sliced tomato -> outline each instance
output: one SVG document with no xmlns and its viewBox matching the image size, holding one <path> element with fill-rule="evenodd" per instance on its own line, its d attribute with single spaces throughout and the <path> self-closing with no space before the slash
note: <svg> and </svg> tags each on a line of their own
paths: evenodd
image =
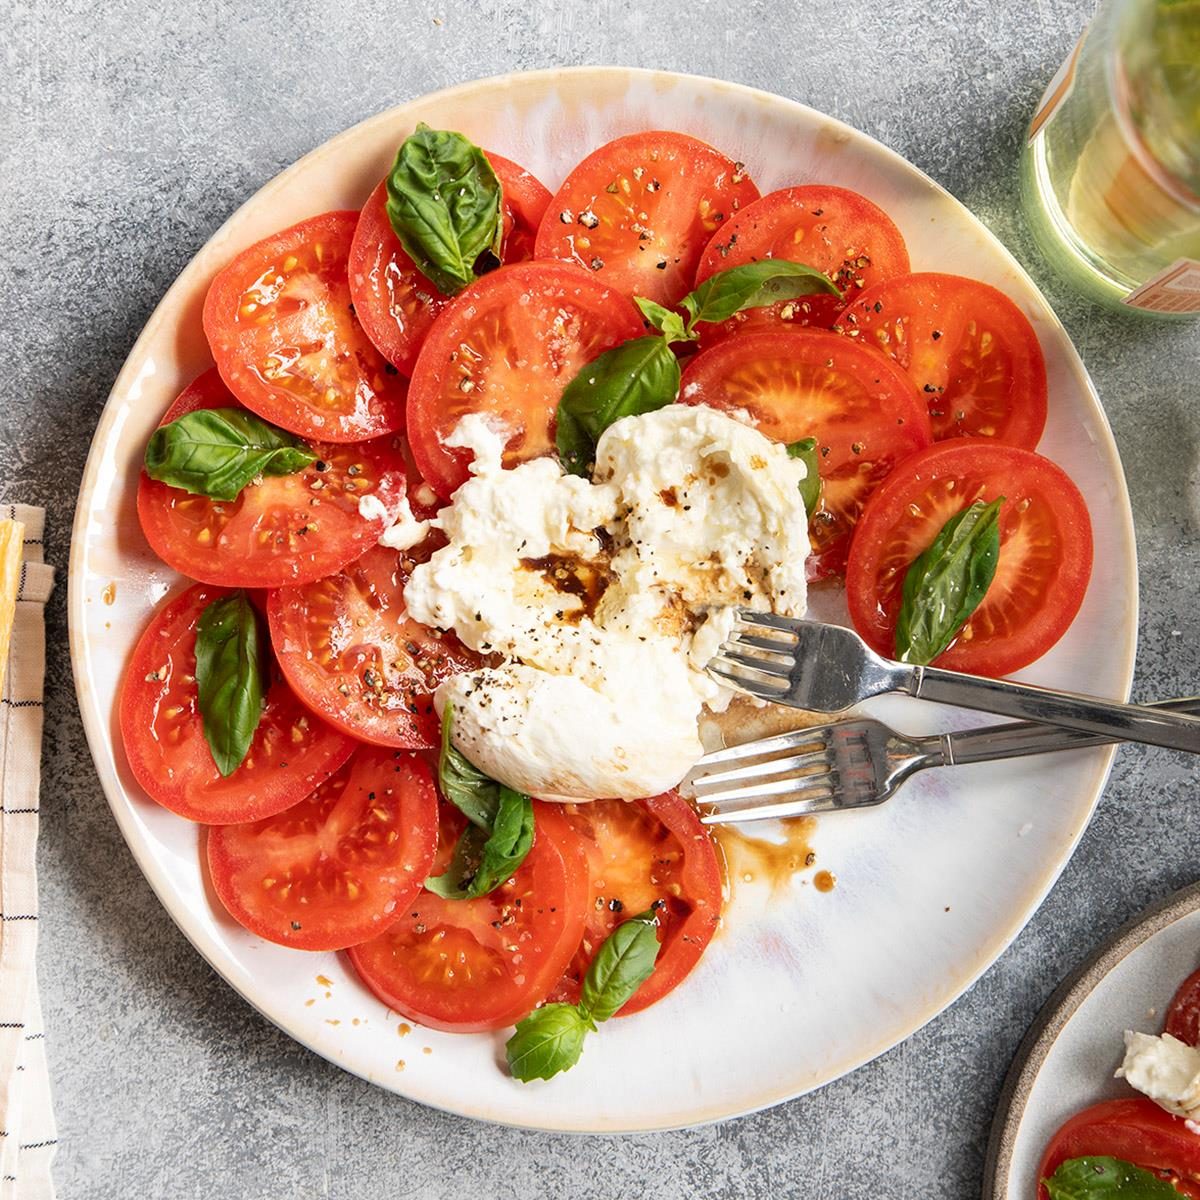
<svg viewBox="0 0 1200 1200">
<path fill-rule="evenodd" d="M 196 822 L 218 824 L 253 820 L 280 812 L 309 795 L 348 759 L 354 748 L 353 740 L 308 712 L 281 679 L 267 689 L 262 716 L 245 760 L 228 778 L 220 775 L 205 737 L 198 710 L 195 645 L 197 621 L 206 606 L 228 592 L 198 584 L 162 604 L 139 639 L 125 673 L 119 701 L 119 723 L 126 756 L 136 780 L 153 800 L 174 813 Z"/>
<path fill-rule="evenodd" d="M 381 745 L 413 749 L 437 746 L 440 728 L 430 693 L 446 678 L 479 665 L 481 660 L 452 634 L 429 629 L 407 616 L 402 592 L 415 560 L 379 545 L 335 575 L 300 587 L 272 591 L 268 605 L 272 643 L 285 676 L 304 702 L 333 725 L 362 740 Z"/>
<path fill-rule="evenodd" d="M 251 932 L 277 944 L 305 950 L 341 949 L 371 939 L 398 921 L 430 872 L 437 846 L 437 797 L 429 767 L 421 757 L 394 750 L 361 746 L 347 764 L 304 801 L 268 819 L 210 829 L 207 853 L 213 888 L 231 916 Z"/>
<path fill-rule="evenodd" d="M 136 504 L 143 531 L 155 553 L 170 566 L 191 577 L 218 585 L 271 588 L 319 579 L 340 569 L 372 546 L 395 517 L 406 488 L 402 454 L 394 436 L 354 445 L 309 443 L 319 461 L 298 474 L 265 478 L 246 487 L 234 501 L 217 501 L 154 481 L 142 471 Z M 164 415 L 163 425 L 199 408 L 238 407 L 215 370 L 209 371 L 190 384 Z M 360 500 L 374 495 L 385 515 L 362 515 Z"/>
<path fill-rule="evenodd" d="M 1090 578 L 1093 546 L 1090 521 L 1084 499 L 1061 467 L 1036 453 L 976 437 L 940 442 L 900 464 L 872 498 L 861 516 L 851 549 L 846 583 L 849 612 L 856 630 L 880 653 L 893 656 L 895 627 L 904 576 L 914 559 L 925 551 L 950 518 L 975 501 L 1005 498 L 999 520 L 1001 549 L 996 573 L 985 597 L 950 648 L 935 661 L 937 666 L 988 676 L 1006 675 L 1037 659 L 1062 637 L 1078 612 Z"/>
<path fill-rule="evenodd" d="M 1165 1025 L 1165 1032 L 1192 1046 L 1200 1046 L 1200 970 L 1197 970 L 1182 983 L 1176 992 L 1168 1008 Z"/>
<path fill-rule="evenodd" d="M 866 290 L 838 319 L 838 330 L 882 351 L 903 367 L 928 403 L 934 437 L 938 440 L 961 435 L 985 436 L 1033 450 L 1041 435 L 1047 415 L 1047 377 L 1044 357 L 1033 326 L 1016 305 L 999 290 L 977 281 L 954 275 L 921 273 L 892 278 Z"/>
<path fill-rule="evenodd" d="M 355 316 L 348 279 L 348 261 L 358 213 L 334 211 L 299 223 L 243 250 L 214 280 L 205 299 L 203 327 L 222 377 L 241 403 L 269 421 L 305 437 L 330 442 L 356 442 L 403 428 L 406 382 L 374 346 Z"/>
<path fill-rule="evenodd" d="M 419 271 L 393 231 L 386 212 L 386 179 L 374 189 L 361 211 L 350 250 L 348 268 L 350 291 L 358 320 L 379 351 L 405 375 L 411 374 L 420 346 L 436 315 L 450 301 Z M 536 231 L 551 197 L 549 192 L 532 174 L 503 157 L 489 152 L 487 156 L 500 181 L 503 195 L 504 240 L 501 260 L 507 264 L 532 258 Z"/>
<path fill-rule="evenodd" d="M 857 344 L 826 330 L 792 328 L 757 331 L 726 340 L 694 357 L 682 375 L 680 398 L 686 404 L 701 404 L 749 416 L 753 424 L 773 440 L 788 443 L 814 436 L 818 441 L 821 498 L 809 524 L 814 554 L 813 569 L 818 578 L 840 573 L 844 568 L 852 531 L 865 502 L 898 461 L 930 444 L 931 436 L 926 408 L 905 373 L 895 364 Z"/>
<path fill-rule="evenodd" d="M 536 256 L 571 261 L 627 294 L 643 296 L 669 306 L 678 302 L 692 287 L 699 258 L 710 238 L 760 195 L 743 167 L 700 140 L 678 133 L 651 131 L 623 136 L 600 147 L 573 169 L 550 202 L 537 235 Z"/>
<path fill-rule="evenodd" d="M 390 1008 L 428 1027 L 463 1032 L 490 1030 L 512 1024 L 538 1005 L 558 980 L 582 936 L 587 889 L 586 861 L 579 841 L 555 806 L 535 801 L 535 841 L 528 856 L 512 878 L 486 896 L 469 900 L 445 900 L 426 890 L 405 907 L 400 919 L 387 933 L 350 951 L 351 961 L 368 988 Z M 447 864 L 465 822 L 457 812 L 443 803 L 440 851 L 432 873 L 440 873 Z"/>
<path fill-rule="evenodd" d="M 740 329 L 783 322 L 829 328 L 843 307 L 853 301 L 862 290 L 878 282 L 909 272 L 909 258 L 903 236 L 885 212 L 865 197 L 847 189 L 821 184 L 811 184 L 776 190 L 747 207 L 718 231 L 703 251 L 696 277 L 697 284 L 722 270 L 758 260 L 775 258 L 805 263 L 828 274 L 842 291 L 842 299 L 827 294 L 807 296 L 741 312 L 722 324 L 702 326 L 702 345 L 710 345 Z"/>
<path fill-rule="evenodd" d="M 414 370 L 409 394 L 408 429 L 415 461 L 426 481 L 445 498 L 468 478 L 469 452 L 443 444 L 464 415 L 475 412 L 489 414 L 509 432 L 503 465 L 508 466 L 553 452 L 555 415 L 563 390 L 586 364 L 604 351 L 645 331 L 641 316 L 631 301 L 574 266 L 564 263 L 535 262 L 499 268 L 463 291 L 437 318 L 426 339 Z"/>
<path fill-rule="evenodd" d="M 1041 1181 L 1051 1176 L 1065 1160 L 1082 1157 L 1108 1156 L 1130 1162 L 1169 1181 L 1183 1196 L 1200 1197 L 1200 1138 L 1188 1127 L 1191 1123 L 1167 1113 L 1148 1098 L 1138 1097 L 1100 1102 L 1076 1114 L 1063 1124 L 1049 1141 L 1038 1168 L 1038 1200 L 1049 1200 L 1049 1194 Z"/>
<path fill-rule="evenodd" d="M 653 972 L 617 1015 L 628 1015 L 649 1007 L 673 990 L 696 965 L 717 929 L 722 912 L 722 874 L 714 843 L 691 806 L 675 792 L 637 801 L 603 800 L 566 807 L 567 819 L 584 840 L 589 860 L 590 900 L 582 940 L 550 999 L 577 1003 L 585 973 L 601 944 L 622 921 L 655 907 L 659 916 L 661 949 Z"/>
</svg>

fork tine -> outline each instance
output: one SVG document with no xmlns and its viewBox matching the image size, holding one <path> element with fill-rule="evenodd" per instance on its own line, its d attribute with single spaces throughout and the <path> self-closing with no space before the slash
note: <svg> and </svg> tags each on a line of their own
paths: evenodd
<svg viewBox="0 0 1200 1200">
<path fill-rule="evenodd" d="M 813 793 L 831 796 L 834 787 L 829 781 L 835 777 L 835 771 L 831 768 L 823 772 L 812 774 L 798 778 L 792 777 L 743 786 L 736 786 L 696 798 L 708 808 L 719 808 L 724 812 L 735 813 L 741 811 L 742 801 L 759 801 L 772 798 L 785 798 Z"/>
<path fill-rule="evenodd" d="M 707 753 L 697 764 L 698 769 L 782 751 L 799 751 L 807 746 L 828 748 L 831 725 L 807 727 L 761 739 L 742 743 Z"/>
<path fill-rule="evenodd" d="M 775 639 L 757 636 L 736 630 L 725 644 L 740 647 L 748 647 L 778 655 L 785 655 L 790 661 L 794 656 L 795 648 L 797 644 L 795 640 Z"/>
<path fill-rule="evenodd" d="M 792 817 L 813 815 L 837 810 L 840 806 L 834 794 L 830 793 L 801 798 L 788 802 L 773 801 L 765 805 L 751 807 L 741 810 L 722 810 L 700 815 L 700 822 L 705 825 L 714 825 L 732 823 L 745 823 L 768 819 L 782 819 Z"/>
<path fill-rule="evenodd" d="M 738 652 L 732 642 L 726 642 L 722 646 L 717 657 L 712 661 L 730 663 L 776 677 L 785 679 L 791 675 L 792 663 L 790 656 L 786 662 Z"/>
<path fill-rule="evenodd" d="M 795 635 L 796 619 L 785 617 L 773 613 L 756 611 L 742 607 L 737 610 L 737 620 L 746 624 L 763 626 Z"/>
<path fill-rule="evenodd" d="M 794 780 L 799 778 L 816 777 L 816 772 L 811 772 L 806 776 L 799 775 L 800 772 L 809 772 L 810 768 L 830 765 L 827 749 L 823 746 L 816 750 L 806 753 L 770 758 L 720 771 L 706 773 L 691 779 L 691 786 L 698 799 L 708 803 L 708 797 L 702 794 L 702 788 L 723 788 L 735 782 L 773 776 L 788 772 Z"/>
<path fill-rule="evenodd" d="M 787 694 L 788 688 L 786 681 L 774 678 L 767 682 L 749 678 L 744 669 L 723 666 L 721 658 L 716 658 L 711 661 L 706 669 L 711 674 L 727 681 L 738 689 L 763 698 L 777 698 Z"/>
</svg>

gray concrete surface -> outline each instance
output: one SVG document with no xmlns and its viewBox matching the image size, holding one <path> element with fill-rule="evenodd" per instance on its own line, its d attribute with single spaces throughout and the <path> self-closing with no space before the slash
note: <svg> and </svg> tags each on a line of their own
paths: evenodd
<svg viewBox="0 0 1200 1200">
<path fill-rule="evenodd" d="M 403 3 L 197 0 L 0 0 L 0 500 L 25 499 L 51 509 L 49 556 L 66 569 L 70 516 L 92 429 L 113 378 L 158 297 L 226 215 L 279 169 L 341 129 L 390 104 L 471 77 L 542 65 L 614 63 L 670 68 L 729 78 L 807 101 L 874 135 L 918 164 L 978 213 L 1033 271 L 1077 343 L 1112 416 L 1130 482 L 1142 563 L 1142 636 L 1136 692 L 1145 697 L 1192 692 L 1200 681 L 1200 514 L 1200 329 L 1138 324 L 1080 302 L 1041 265 L 1017 213 L 1015 159 L 1031 105 L 1079 32 L 1090 6 L 1083 0 L 936 0 L 919 6 L 894 0 L 691 0 Z M 429 1111 L 371 1088 L 303 1050 L 248 1008 L 192 951 L 140 877 L 101 797 L 75 708 L 66 644 L 64 587 L 53 603 L 44 786 L 42 979 L 62 1141 L 57 1174 L 63 1197 L 595 1197 L 965 1198 L 977 1194 L 987 1130 L 1004 1073 L 1027 1024 L 1054 986 L 1097 941 L 1145 904 L 1200 876 L 1192 838 L 1200 829 L 1195 767 L 1168 753 L 1124 749 L 1099 811 L 1064 877 L 1012 949 L 951 1011 L 879 1061 L 809 1098 L 721 1127 L 657 1136 L 576 1139 L 494 1129 Z"/>
</svg>

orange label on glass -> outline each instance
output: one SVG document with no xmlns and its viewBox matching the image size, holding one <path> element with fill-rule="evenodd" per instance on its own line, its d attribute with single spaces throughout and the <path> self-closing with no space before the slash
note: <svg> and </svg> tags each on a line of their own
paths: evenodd
<svg viewBox="0 0 1200 1200">
<path fill-rule="evenodd" d="M 1122 300 L 1126 305 L 1146 311 L 1169 314 L 1200 313 L 1200 262 L 1192 259 L 1181 258 L 1153 277 Z"/>
<path fill-rule="evenodd" d="M 1069 56 L 1052 79 L 1043 95 L 1041 102 L 1031 121 L 1028 132 L 1028 140 L 1032 141 L 1070 94 L 1074 86 L 1078 61 L 1087 32 L 1086 28 Z"/>
</svg>

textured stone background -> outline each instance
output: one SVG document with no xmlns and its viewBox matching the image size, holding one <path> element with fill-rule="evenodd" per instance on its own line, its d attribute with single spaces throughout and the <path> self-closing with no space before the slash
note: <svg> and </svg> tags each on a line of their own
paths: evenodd
<svg viewBox="0 0 1200 1200">
<path fill-rule="evenodd" d="M 1142 623 L 1137 694 L 1146 697 L 1194 691 L 1200 671 L 1196 594 L 1200 545 L 1200 338 L 1195 327 L 1158 327 L 1108 315 L 1076 299 L 1042 268 L 1017 213 L 1015 164 L 1024 124 L 1041 89 L 1075 39 L 1091 6 L 1081 0 L 938 0 L 918 6 L 896 0 L 691 0 L 403 3 L 195 0 L 0 0 L 0 500 L 24 499 L 51 509 L 49 554 L 65 570 L 71 512 L 93 425 L 120 365 L 160 295 L 223 218 L 275 172 L 346 126 L 390 104 L 472 77 L 543 65 L 615 63 L 669 68 L 738 80 L 806 101 L 876 136 L 937 178 L 987 222 L 1041 282 L 1091 370 L 1115 427 L 1132 490 L 1142 565 Z M 987 1130 L 1004 1073 L 1025 1028 L 1054 985 L 1105 935 L 1151 900 L 1197 878 L 1195 767 L 1170 754 L 1124 749 L 1098 814 L 1062 880 L 1016 944 L 965 998 L 897 1050 L 810 1098 L 717 1128 L 623 1139 L 563 1137 L 494 1129 L 430 1111 L 371 1088 L 303 1050 L 246 1006 L 188 946 L 137 871 L 100 794 L 76 712 L 66 648 L 65 585 L 53 604 L 44 790 L 42 977 L 62 1139 L 57 1175 L 64 1197 L 644 1197 L 966 1197 L 977 1193 Z"/>
</svg>

